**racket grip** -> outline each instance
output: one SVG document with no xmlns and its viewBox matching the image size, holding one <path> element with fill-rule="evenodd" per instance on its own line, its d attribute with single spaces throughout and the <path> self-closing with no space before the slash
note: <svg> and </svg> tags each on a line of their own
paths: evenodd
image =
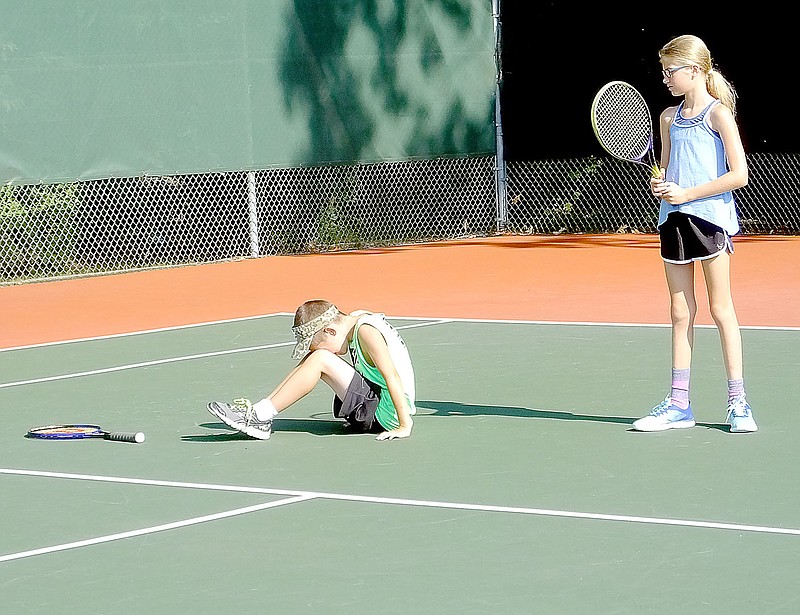
<svg viewBox="0 0 800 615">
<path fill-rule="evenodd" d="M 140 432 L 132 433 L 116 432 L 104 434 L 104 439 L 108 440 L 133 443 L 142 443 L 145 439 L 144 433 Z"/>
</svg>

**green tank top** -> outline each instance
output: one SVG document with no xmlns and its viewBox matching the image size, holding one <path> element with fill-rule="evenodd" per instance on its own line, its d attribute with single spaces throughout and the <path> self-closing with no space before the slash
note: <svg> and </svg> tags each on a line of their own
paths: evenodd
<svg viewBox="0 0 800 615">
<path fill-rule="evenodd" d="M 358 338 L 358 329 L 364 324 L 374 326 L 383 336 L 386 341 L 389 352 L 402 382 L 410 414 L 415 414 L 413 369 L 411 365 L 410 358 L 404 342 L 395 329 L 387 322 L 382 314 L 366 314 L 358 317 L 350 347 L 350 352 L 354 367 L 363 377 L 379 386 L 381 390 L 380 399 L 376 411 L 376 418 L 385 429 L 389 430 L 397 428 L 400 424 L 385 380 L 378 368 L 367 362 Z"/>
</svg>

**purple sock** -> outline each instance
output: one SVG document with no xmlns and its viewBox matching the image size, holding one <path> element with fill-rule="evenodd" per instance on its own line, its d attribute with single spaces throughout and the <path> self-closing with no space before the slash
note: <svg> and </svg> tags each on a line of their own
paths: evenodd
<svg viewBox="0 0 800 615">
<path fill-rule="evenodd" d="M 687 409 L 689 406 L 689 394 L 690 369 L 672 369 L 672 378 L 671 391 L 670 395 L 672 403 L 682 409 Z"/>
<path fill-rule="evenodd" d="M 744 379 L 736 379 L 734 380 L 728 380 L 728 397 L 729 401 L 733 400 L 740 396 L 745 396 Z"/>
</svg>

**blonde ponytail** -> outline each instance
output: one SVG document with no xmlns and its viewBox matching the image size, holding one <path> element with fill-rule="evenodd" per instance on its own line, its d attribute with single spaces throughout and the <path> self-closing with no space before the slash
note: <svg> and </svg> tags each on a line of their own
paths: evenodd
<svg viewBox="0 0 800 615">
<path fill-rule="evenodd" d="M 736 110 L 736 93 L 731 83 L 717 70 L 713 68 L 707 73 L 706 80 L 707 89 L 712 96 L 721 101 L 735 116 Z"/>
<path fill-rule="evenodd" d="M 673 60 L 677 63 L 697 66 L 706 76 L 706 87 L 710 95 L 719 100 L 735 114 L 735 104 L 736 94 L 732 85 L 719 71 L 714 68 L 709 50 L 701 39 L 693 35 L 683 35 L 670 40 L 659 52 L 659 57 L 662 61 L 666 59 Z"/>
</svg>

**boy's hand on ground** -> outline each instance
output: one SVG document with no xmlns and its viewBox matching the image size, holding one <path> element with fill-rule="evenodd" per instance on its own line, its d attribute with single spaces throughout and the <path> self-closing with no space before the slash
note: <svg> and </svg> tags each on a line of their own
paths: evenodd
<svg viewBox="0 0 800 615">
<path fill-rule="evenodd" d="M 383 432 L 376 437 L 376 440 L 380 441 L 387 440 L 397 439 L 409 437 L 411 434 L 411 427 L 401 427 L 399 428 Z"/>
</svg>

